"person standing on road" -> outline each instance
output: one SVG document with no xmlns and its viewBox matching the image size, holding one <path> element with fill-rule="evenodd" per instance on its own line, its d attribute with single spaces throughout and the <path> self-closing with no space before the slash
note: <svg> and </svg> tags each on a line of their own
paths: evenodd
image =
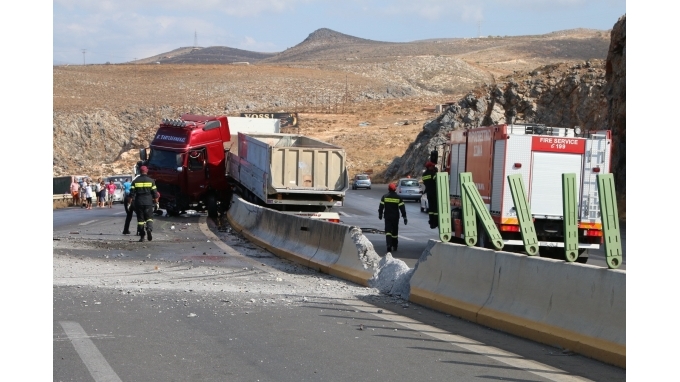
<svg viewBox="0 0 680 382">
<path fill-rule="evenodd" d="M 70 186 L 70 189 L 72 197 L 72 201 L 74 206 L 78 206 L 79 204 L 80 199 L 79 194 L 80 186 L 75 177 L 73 177 L 72 182 Z"/>
<path fill-rule="evenodd" d="M 388 186 L 388 193 L 382 196 L 378 211 L 380 220 L 382 220 L 384 213 L 385 221 L 385 228 L 387 252 L 397 251 L 398 241 L 399 211 L 404 221 L 404 225 L 407 225 L 406 209 L 403 201 L 396 192 L 396 184 L 390 183 Z"/>
<path fill-rule="evenodd" d="M 87 179 L 83 184 L 84 193 L 86 200 L 86 209 L 90 210 L 92 207 L 92 187 L 89 181 Z"/>
<path fill-rule="evenodd" d="M 137 232 L 140 237 L 139 241 L 142 243 L 147 235 L 149 241 L 152 241 L 153 221 L 152 217 L 155 205 L 158 201 L 159 196 L 155 182 L 156 181 L 148 176 L 148 168 L 145 166 L 140 166 L 140 175 L 132 181 L 130 196 L 134 199 L 134 206 L 138 224 L 137 228 Z"/>
<path fill-rule="evenodd" d="M 426 171 L 423 173 L 422 180 L 425 187 L 425 192 L 427 196 L 428 206 L 429 224 L 431 229 L 437 228 L 439 219 L 438 214 L 438 204 L 436 180 L 437 171 L 436 166 L 433 162 L 429 161 L 425 163 Z"/>
<path fill-rule="evenodd" d="M 131 179 L 127 179 L 127 177 L 124 183 L 123 182 L 124 200 L 127 200 L 128 195 L 129 196 L 131 189 Z"/>
<path fill-rule="evenodd" d="M 114 195 L 116 190 L 116 185 L 114 184 L 114 180 L 110 180 L 108 185 L 106 185 L 107 197 L 109 208 L 112 208 L 113 200 Z"/>
<path fill-rule="evenodd" d="M 97 207 L 101 207 L 100 194 L 102 189 L 101 186 L 101 178 L 100 178 L 95 182 L 93 182 L 92 189 L 97 206 Z"/>
</svg>

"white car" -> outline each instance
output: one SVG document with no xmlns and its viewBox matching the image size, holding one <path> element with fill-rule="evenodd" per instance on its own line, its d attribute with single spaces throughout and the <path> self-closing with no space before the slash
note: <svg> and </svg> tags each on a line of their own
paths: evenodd
<svg viewBox="0 0 680 382">
<path fill-rule="evenodd" d="M 429 208 L 429 202 L 428 204 L 427 194 L 423 193 L 420 199 L 420 211 L 423 212 L 427 213 Z"/>
<path fill-rule="evenodd" d="M 115 181 L 117 182 L 114 182 L 116 189 L 113 196 L 113 203 L 123 203 L 124 201 L 124 191 L 123 186 L 121 182 Z"/>
</svg>

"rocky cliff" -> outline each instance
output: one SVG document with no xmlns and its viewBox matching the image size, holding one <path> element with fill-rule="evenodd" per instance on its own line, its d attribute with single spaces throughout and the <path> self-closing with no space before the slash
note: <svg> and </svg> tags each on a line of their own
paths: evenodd
<svg viewBox="0 0 680 382">
<path fill-rule="evenodd" d="M 626 160 L 626 19 L 625 15 L 617 21 L 611 33 L 611 42 L 607 59 L 605 76 L 607 83 L 605 89 L 605 96 L 607 100 L 607 110 L 608 116 L 607 123 L 613 134 L 613 170 L 618 198 L 619 215 L 625 222 Z"/>
<path fill-rule="evenodd" d="M 580 126 L 584 130 L 612 129 L 614 143 L 612 170 L 615 175 L 621 218 L 625 220 L 625 23 L 625 14 L 617 23 L 611 33 L 612 39 L 607 60 L 595 60 L 573 65 L 563 64 L 544 66 L 528 73 L 515 73 L 500 80 L 494 84 L 486 85 L 471 92 L 447 108 L 436 118 L 426 123 L 422 131 L 401 157 L 394 159 L 381 176 L 387 180 L 408 176 L 420 176 L 430 152 L 446 141 L 447 134 L 453 130 L 508 123 L 541 123 L 549 126 L 566 127 Z"/>
</svg>

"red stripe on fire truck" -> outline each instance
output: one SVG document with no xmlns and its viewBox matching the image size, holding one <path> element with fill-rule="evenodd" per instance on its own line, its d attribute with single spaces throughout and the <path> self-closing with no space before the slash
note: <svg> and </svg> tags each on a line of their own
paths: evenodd
<svg viewBox="0 0 680 382">
<path fill-rule="evenodd" d="M 585 139 L 545 136 L 532 136 L 532 151 L 560 152 L 563 153 L 574 153 L 583 154 L 585 151 Z"/>
</svg>

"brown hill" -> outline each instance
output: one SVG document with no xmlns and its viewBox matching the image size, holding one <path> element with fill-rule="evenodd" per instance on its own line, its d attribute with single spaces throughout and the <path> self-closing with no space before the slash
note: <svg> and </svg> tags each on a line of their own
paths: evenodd
<svg viewBox="0 0 680 382">
<path fill-rule="evenodd" d="M 136 160 L 138 149 L 147 146 L 161 118 L 175 118 L 184 113 L 238 115 L 242 112 L 298 112 L 300 125 L 296 132 L 340 144 L 347 150 L 350 175 L 362 171 L 384 172 L 395 158 L 400 158 L 430 122 L 442 116 L 434 111 L 435 104 L 455 103 L 472 91 L 482 94 L 494 85 L 509 82 L 506 76 L 513 75 L 519 81 L 524 81 L 534 69 L 549 65 L 571 68 L 581 64 L 587 74 L 586 61 L 592 61 L 592 70 L 599 70 L 598 61 L 606 59 L 609 48 L 609 31 L 577 30 L 557 32 L 539 36 L 496 37 L 472 39 L 443 39 L 396 43 L 366 40 L 323 29 L 313 33 L 303 42 L 283 52 L 261 59 L 231 50 L 233 60 L 249 61 L 252 65 L 198 64 L 156 64 L 98 65 L 53 67 L 53 175 L 85 173 L 95 177 L 129 172 Z M 198 57 L 191 47 L 173 51 L 176 57 Z M 549 81 L 561 81 L 561 76 L 546 80 L 544 87 L 555 86 Z M 156 63 L 159 58 L 154 56 L 147 61 Z"/>
</svg>

